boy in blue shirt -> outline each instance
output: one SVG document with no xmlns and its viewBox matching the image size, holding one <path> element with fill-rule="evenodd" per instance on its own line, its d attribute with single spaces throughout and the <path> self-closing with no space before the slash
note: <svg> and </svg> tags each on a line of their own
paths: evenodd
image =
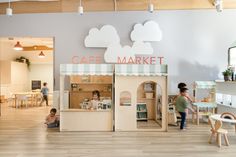
<svg viewBox="0 0 236 157">
<path fill-rule="evenodd" d="M 46 102 L 47 107 L 48 105 L 48 95 L 49 89 L 47 88 L 47 84 L 45 81 L 43 84 L 43 89 L 42 87 L 41 92 L 43 96 L 42 100 L 40 104 L 40 107 L 45 100 Z"/>
</svg>

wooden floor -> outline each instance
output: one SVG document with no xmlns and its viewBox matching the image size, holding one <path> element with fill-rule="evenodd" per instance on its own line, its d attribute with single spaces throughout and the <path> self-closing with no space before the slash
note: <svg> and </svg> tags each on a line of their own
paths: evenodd
<svg viewBox="0 0 236 157">
<path fill-rule="evenodd" d="M 2 108 L 2 115 L 0 119 L 0 157 L 176 157 L 174 156 L 181 157 L 185 156 L 188 157 L 236 157 L 236 133 L 233 132 L 233 128 L 231 127 L 229 135 L 230 147 L 222 146 L 222 148 L 218 148 L 215 143 L 209 145 L 207 142 L 209 134 L 209 125 L 202 125 L 198 126 L 189 124 L 189 129 L 184 132 L 180 132 L 177 127 L 171 127 L 168 132 L 159 133 L 161 132 L 59 132 L 57 129 L 47 130 L 43 124 L 44 119 L 50 108 L 44 107 L 37 107 L 25 109 L 15 109 L 4 105 Z"/>
</svg>

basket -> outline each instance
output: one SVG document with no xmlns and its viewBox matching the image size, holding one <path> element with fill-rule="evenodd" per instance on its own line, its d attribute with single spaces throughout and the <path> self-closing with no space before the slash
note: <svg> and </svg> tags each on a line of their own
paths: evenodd
<svg viewBox="0 0 236 157">
<path fill-rule="evenodd" d="M 153 97 L 153 93 L 145 93 L 146 98 L 148 99 L 152 99 Z"/>
</svg>

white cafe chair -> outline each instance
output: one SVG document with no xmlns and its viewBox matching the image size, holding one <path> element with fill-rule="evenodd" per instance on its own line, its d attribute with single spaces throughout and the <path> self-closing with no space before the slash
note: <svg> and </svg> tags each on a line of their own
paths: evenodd
<svg viewBox="0 0 236 157">
<path fill-rule="evenodd" d="M 28 99 L 27 95 L 22 95 L 18 94 L 20 95 L 16 95 L 16 108 L 18 108 L 25 105 L 26 108 L 28 108 Z"/>
</svg>

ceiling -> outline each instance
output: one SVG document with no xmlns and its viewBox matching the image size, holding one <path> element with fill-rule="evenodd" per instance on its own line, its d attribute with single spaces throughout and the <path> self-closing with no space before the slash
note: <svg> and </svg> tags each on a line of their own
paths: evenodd
<svg viewBox="0 0 236 157">
<path fill-rule="evenodd" d="M 0 38 L 0 60 L 15 60 L 15 58 L 17 58 L 21 56 L 23 56 L 29 59 L 31 63 L 36 64 L 43 64 L 48 63 L 52 64 L 53 62 L 53 38 L 43 38 L 23 37 L 8 37 L 10 38 L 4 37 L 6 38 Z M 13 50 L 14 45 L 17 43 L 18 40 L 23 47 L 24 49 L 24 51 L 19 51 Z M 42 50 L 45 55 L 45 58 L 38 58 L 39 54 Z M 50 50 L 48 49 L 40 50 L 40 45 L 46 46 L 51 48 Z M 37 49 L 34 48 L 34 46 L 37 46 Z M 27 49 L 25 51 L 25 48 L 29 48 Z M 30 50 L 29 47 L 32 47 Z"/>
<path fill-rule="evenodd" d="M 23 47 L 29 46 L 44 45 L 48 47 L 53 48 L 53 38 L 41 38 L 25 37 L 10 37 L 6 38 L 0 38 L 0 42 L 9 43 L 14 44 L 12 45 L 16 44 L 16 43 L 18 40 Z"/>
<path fill-rule="evenodd" d="M 11 3 L 12 2 L 27 1 L 25 2 L 29 1 L 27 2 L 34 1 L 41 1 L 45 2 L 50 1 L 61 1 L 59 0 L 10 0 Z M 8 3 L 9 1 L 9 0 L 0 0 L 0 3 Z"/>
<path fill-rule="evenodd" d="M 115 11 L 113 10 L 122 11 L 140 11 L 147 10 L 147 7 L 150 1 L 154 4 L 154 8 L 157 10 L 161 10 L 192 9 L 215 9 L 213 4 L 214 0 L 86 0 L 82 0 L 82 4 L 85 12 L 96 11 Z M 69 12 L 78 12 L 79 0 L 61 0 L 51 1 L 43 0 L 45 1 L 39 0 L 21 0 L 16 2 L 12 2 L 11 5 L 14 14 L 23 13 L 46 13 Z M 236 0 L 223 0 L 223 4 L 224 8 L 236 8 Z M 8 6 L 8 3 L 0 3 L 0 14 L 5 14 L 5 11 Z M 0 0 L 3 2 L 8 0 Z"/>
</svg>

